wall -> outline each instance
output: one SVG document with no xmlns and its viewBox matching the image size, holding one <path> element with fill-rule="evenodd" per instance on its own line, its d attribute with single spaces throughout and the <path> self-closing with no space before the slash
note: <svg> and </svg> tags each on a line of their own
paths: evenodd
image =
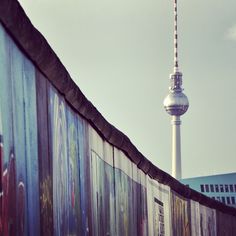
<svg viewBox="0 0 236 236">
<path fill-rule="evenodd" d="M 160 236 L 169 235 L 234 235 L 236 218 L 228 208 L 223 212 L 218 209 L 206 207 L 186 196 L 187 187 L 177 193 L 171 184 L 158 182 L 154 177 L 145 173 L 145 168 L 131 160 L 129 155 L 104 139 L 105 134 L 97 130 L 92 123 L 86 119 L 68 104 L 66 96 L 59 91 L 50 81 L 27 57 L 16 45 L 1 25 L 0 30 L 0 93 L 1 121 L 0 130 L 1 134 L 0 171 L 1 175 L 0 182 L 1 191 L 0 200 L 0 235 L 124 235 L 156 235 Z M 131 145 L 129 141 L 125 145 Z"/>
</svg>

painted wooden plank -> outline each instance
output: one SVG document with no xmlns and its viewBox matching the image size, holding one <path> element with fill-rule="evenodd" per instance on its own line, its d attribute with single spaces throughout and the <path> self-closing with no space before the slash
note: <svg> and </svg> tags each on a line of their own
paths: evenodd
<svg viewBox="0 0 236 236">
<path fill-rule="evenodd" d="M 130 179 L 130 188 L 131 186 L 130 193 L 130 197 L 129 201 L 130 209 L 129 208 L 130 214 L 130 222 L 132 226 L 132 234 L 135 235 L 141 235 L 141 228 L 139 228 L 141 219 L 141 207 L 142 209 L 141 202 L 141 186 L 139 182 L 138 170 L 137 166 L 133 163 L 131 163 L 132 169 L 132 179 Z"/>
<path fill-rule="evenodd" d="M 191 227 L 190 212 L 190 202 L 189 200 L 182 197 L 178 194 L 173 191 L 171 191 L 171 207 L 172 213 L 171 211 L 172 217 L 172 234 L 175 235 L 181 235 L 186 236 L 191 235 L 191 230 L 190 225 Z"/>
<path fill-rule="evenodd" d="M 66 112 L 67 126 L 68 155 L 69 165 L 69 177 L 68 182 L 69 200 L 68 204 L 69 210 L 69 235 L 82 235 L 81 227 L 82 223 L 81 222 L 81 218 L 82 214 L 81 209 L 81 202 L 80 198 L 81 191 L 81 187 L 79 175 L 80 167 L 79 147 L 78 126 L 78 118 L 76 114 L 67 106 Z"/>
<path fill-rule="evenodd" d="M 104 235 L 104 227 L 106 223 L 105 220 L 105 212 L 104 214 L 105 208 L 105 189 L 104 183 L 105 185 L 105 163 L 100 157 L 97 153 L 92 150 L 91 151 L 91 181 L 92 179 L 91 186 L 91 190 L 92 206 L 93 212 L 92 216 L 93 226 L 92 231 L 92 235 Z M 101 152 L 100 155 L 104 155 Z"/>
<path fill-rule="evenodd" d="M 191 236 L 197 236 L 201 235 L 200 226 L 200 217 L 199 219 L 200 213 L 200 204 L 197 202 L 191 200 L 190 205 L 191 203 Z"/>
<path fill-rule="evenodd" d="M 142 180 L 142 176 L 145 175 L 133 162 L 132 165 L 132 192 L 132 198 L 130 203 L 132 204 L 132 217 L 133 215 L 132 224 L 136 227 L 133 227 L 133 234 L 136 235 L 145 236 L 143 235 L 148 235 L 148 231 L 147 204 L 147 196 L 146 185 Z"/>
<path fill-rule="evenodd" d="M 105 211 L 105 235 L 116 235 L 115 228 L 115 200 L 116 202 L 115 193 L 115 185 L 114 167 L 109 164 L 105 163 L 105 174 L 104 178 L 105 178 L 104 182 L 105 188 L 105 193 L 104 197 L 105 201 L 105 207 L 104 205 Z M 110 158 L 112 158 L 112 156 L 110 156 L 112 153 L 109 151 L 105 151 L 106 161 L 108 158 L 106 155 L 109 155 L 109 161 L 110 163 Z M 110 150 L 110 146 L 108 149 Z"/>
<path fill-rule="evenodd" d="M 149 177 L 147 177 L 147 194 L 148 200 L 147 198 L 148 210 L 148 231 L 150 235 L 160 235 L 162 236 L 167 235 L 171 235 L 170 230 L 171 229 L 170 224 L 170 191 L 168 187 L 168 186 L 163 185 L 154 180 Z"/>
<path fill-rule="evenodd" d="M 123 172 L 128 176 L 131 178 L 133 177 L 132 174 L 132 163 L 128 157 L 121 151 L 118 149 L 114 147 L 114 167 L 121 170 Z"/>
<path fill-rule="evenodd" d="M 132 179 L 132 166 L 127 159 L 127 158 L 122 152 L 115 148 L 114 149 L 114 155 L 115 177 L 115 195 L 116 203 L 115 207 L 116 213 L 116 234 L 119 235 L 132 235 L 131 232 L 131 222 L 130 222 L 132 215 L 131 217 L 132 212 L 129 207 L 129 202 L 131 191 Z"/>
<path fill-rule="evenodd" d="M 229 215 L 220 211 L 218 211 L 216 212 L 217 216 L 217 230 L 216 235 L 225 235 L 234 236 L 236 231 L 236 217 L 231 215 Z"/>
<path fill-rule="evenodd" d="M 41 229 L 40 234 L 44 235 L 53 236 L 53 209 L 52 186 L 52 160 L 49 154 L 49 146 L 48 113 L 48 96 L 47 92 L 48 90 L 47 85 L 48 83 L 44 76 L 38 71 L 36 71 L 36 81 L 37 103 L 37 114 L 38 136 L 38 151 L 39 173 L 40 209 L 40 215 Z"/>
<path fill-rule="evenodd" d="M 104 160 L 106 163 L 112 167 L 114 166 L 114 147 L 110 144 L 108 142 L 104 141 L 103 144 Z"/>
<path fill-rule="evenodd" d="M 3 150 L 2 162 L 3 168 L 2 177 L 2 202 L 1 231 L 1 235 L 7 235 L 10 228 L 14 233 L 16 230 L 16 183 L 15 160 L 14 155 L 11 155 L 14 146 L 12 120 L 13 120 L 12 113 L 12 92 L 11 69 L 11 48 L 9 42 L 9 38 L 6 33 L 4 29 L 0 27 L 0 85 L 0 99 L 2 115 L 2 121 L 4 137 L 3 141 L 5 146 Z M 11 198 L 12 202 L 11 207 L 9 203 Z M 12 224 L 9 223 L 9 219 L 12 219 Z"/>
<path fill-rule="evenodd" d="M 200 213 L 199 217 L 200 221 L 200 235 L 205 236 L 212 235 L 216 235 L 216 211 L 207 207 L 200 205 L 200 209 L 199 213 Z"/>
<path fill-rule="evenodd" d="M 92 222 L 92 218 L 91 213 L 92 215 L 91 201 L 90 172 L 90 157 L 89 144 L 88 139 L 89 141 L 88 130 L 88 125 L 86 121 L 84 121 L 78 114 L 78 128 L 79 144 L 80 172 L 79 170 L 80 176 L 81 192 L 80 196 L 82 216 L 82 226 L 81 224 L 82 235 L 91 235 L 91 230 L 93 226 Z"/>
<path fill-rule="evenodd" d="M 123 173 L 120 169 L 115 169 L 115 188 L 116 210 L 116 234 L 119 235 L 129 235 L 129 227 L 130 227 L 129 222 L 129 218 L 128 203 L 129 205 L 128 198 L 128 191 L 129 187 L 128 176 Z"/>
<path fill-rule="evenodd" d="M 26 139 L 25 130 L 26 126 L 25 122 L 25 107 L 24 98 L 23 75 L 23 69 L 24 71 L 23 63 L 24 59 L 22 54 L 19 50 L 11 40 L 9 40 L 10 48 L 11 68 L 12 90 L 12 98 L 13 126 L 14 148 L 11 155 L 15 160 L 15 162 L 9 162 L 11 163 L 15 163 L 15 169 L 16 181 L 17 195 L 15 200 L 17 205 L 17 212 L 20 218 L 19 219 L 17 214 L 17 221 L 21 221 L 14 227 L 12 223 L 10 231 L 17 232 L 21 235 L 25 233 L 28 234 L 28 220 L 24 220 L 28 218 L 27 211 L 28 213 L 27 205 L 28 199 L 27 190 L 28 192 L 27 183 L 27 175 L 26 168 L 27 164 L 26 159 Z M 10 171 L 8 175 L 11 175 Z"/>
<path fill-rule="evenodd" d="M 92 228 L 92 235 L 98 235 L 98 230 L 99 232 L 98 225 L 98 211 L 99 213 L 98 204 L 98 197 L 99 199 L 98 192 L 98 180 L 97 175 L 98 170 L 97 163 L 97 157 L 96 153 L 92 151 L 91 154 L 91 160 L 90 164 L 91 170 L 90 169 L 91 177 L 91 197 L 90 195 L 91 201 L 91 208 L 93 209 L 92 214 L 92 219 L 91 217 L 93 227 Z"/>
<path fill-rule="evenodd" d="M 105 204 L 106 202 L 105 209 L 105 220 L 106 224 L 105 229 L 105 233 L 108 235 L 115 235 L 116 231 L 115 230 L 115 223 L 116 225 L 115 218 L 115 200 L 116 202 L 115 195 L 115 185 L 114 164 L 114 147 L 108 143 L 104 141 L 104 147 L 105 173 Z"/>
<path fill-rule="evenodd" d="M 137 168 L 137 171 L 139 187 L 140 191 L 139 196 L 140 196 L 138 201 L 137 204 L 137 209 L 139 209 L 138 228 L 138 235 L 143 236 L 149 235 L 148 232 L 148 213 L 147 194 L 147 183 L 146 179 L 147 177 L 142 170 L 141 170 Z"/>
<path fill-rule="evenodd" d="M 102 139 L 94 129 L 89 125 L 89 139 L 90 149 L 94 152 L 102 159 L 104 159 L 103 150 L 103 141 Z"/>
<path fill-rule="evenodd" d="M 1 24 L 0 25 L 0 100 L 2 116 L 2 122 L 4 137 L 4 148 L 3 167 L 5 168 L 7 164 L 9 158 L 10 150 L 12 150 L 13 145 L 12 118 L 12 89 L 11 91 L 12 83 L 10 73 L 10 47 L 8 42 L 9 38 Z"/>
<path fill-rule="evenodd" d="M 31 62 L 30 63 L 28 59 L 24 58 L 23 63 L 23 76 L 24 106 L 25 134 L 25 143 L 26 151 L 25 155 L 26 161 L 27 183 L 27 206 L 28 224 L 29 234 L 34 236 L 40 235 L 40 227 L 39 204 L 39 184 L 38 151 L 38 143 L 37 136 L 38 130 L 37 123 L 36 100 L 36 86 L 35 69 Z M 21 189 L 23 187 L 21 184 Z"/>
<path fill-rule="evenodd" d="M 113 157 L 113 147 L 108 143 L 103 140 L 90 125 L 89 130 L 91 157 L 91 171 L 90 169 L 91 177 L 91 187 L 92 207 L 93 211 L 92 218 L 93 225 L 92 234 L 95 235 L 115 235 L 115 213 L 114 206 L 115 202 L 114 187 L 114 180 Z"/>
<path fill-rule="evenodd" d="M 68 172 L 68 159 L 67 152 L 68 154 L 67 137 L 67 130 L 66 109 L 64 100 L 60 97 L 52 86 L 50 86 L 49 95 L 50 101 L 49 112 L 50 116 L 50 120 L 51 138 L 52 138 L 51 145 L 53 164 L 53 202 L 54 230 L 54 234 L 59 236 L 69 234 L 69 210 L 67 206 L 69 201 Z"/>
</svg>

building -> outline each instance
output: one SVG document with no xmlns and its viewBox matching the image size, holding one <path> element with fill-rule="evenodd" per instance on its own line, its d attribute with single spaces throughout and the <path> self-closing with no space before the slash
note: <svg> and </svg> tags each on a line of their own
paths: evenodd
<svg viewBox="0 0 236 236">
<path fill-rule="evenodd" d="M 205 176 L 190 178 L 182 179 L 181 181 L 182 183 L 187 185 L 191 188 L 206 195 L 206 196 L 210 197 L 215 200 L 219 201 L 227 205 L 234 207 L 236 207 L 236 172 L 234 173 L 230 173 L 217 175 Z"/>
</svg>

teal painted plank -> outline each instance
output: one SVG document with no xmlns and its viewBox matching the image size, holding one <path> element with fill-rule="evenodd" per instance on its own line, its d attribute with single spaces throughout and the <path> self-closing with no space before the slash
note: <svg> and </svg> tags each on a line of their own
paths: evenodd
<svg viewBox="0 0 236 236">
<path fill-rule="evenodd" d="M 25 116 L 24 90 L 23 83 L 23 72 L 24 68 L 23 64 L 24 58 L 19 50 L 11 40 L 9 40 L 10 50 L 11 66 L 10 70 L 12 83 L 12 101 L 13 123 L 13 131 L 14 143 L 13 154 L 15 158 L 16 168 L 16 177 L 17 199 L 17 207 L 19 210 L 19 225 L 20 225 L 17 229 L 17 233 L 19 230 L 21 235 L 28 232 L 28 222 L 27 211 L 28 213 L 27 204 L 27 193 L 28 189 L 27 182 L 27 172 L 26 168 L 27 164 L 26 157 L 26 153 Z"/>
<path fill-rule="evenodd" d="M 35 69 L 31 62 L 28 59 L 24 58 L 23 63 L 23 86 L 24 96 L 23 100 L 24 106 L 25 131 L 24 136 L 25 134 L 26 160 L 27 182 L 27 210 L 28 222 L 29 234 L 35 236 L 40 235 L 39 198 L 39 178 L 38 155 L 37 124 L 36 101 L 36 96 L 35 73 Z"/>
</svg>

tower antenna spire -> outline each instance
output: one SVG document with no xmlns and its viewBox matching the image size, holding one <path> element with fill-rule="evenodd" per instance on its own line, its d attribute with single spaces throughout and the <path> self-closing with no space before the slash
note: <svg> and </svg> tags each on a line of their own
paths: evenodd
<svg viewBox="0 0 236 236">
<path fill-rule="evenodd" d="M 178 72 L 179 67 L 178 60 L 178 17 L 177 13 L 178 15 L 177 8 L 177 0 L 174 0 L 174 72 Z"/>
<path fill-rule="evenodd" d="M 170 76 L 171 85 L 169 88 L 169 93 L 164 100 L 164 107 L 166 111 L 172 118 L 171 122 L 172 128 L 172 176 L 179 180 L 182 178 L 181 159 L 181 142 L 180 127 L 181 123 L 180 116 L 184 114 L 188 110 L 189 104 L 187 96 L 183 93 L 182 82 L 182 74 L 179 70 L 178 53 L 178 33 L 177 4 L 177 0 L 173 0 L 174 2 L 174 72 Z"/>
</svg>

